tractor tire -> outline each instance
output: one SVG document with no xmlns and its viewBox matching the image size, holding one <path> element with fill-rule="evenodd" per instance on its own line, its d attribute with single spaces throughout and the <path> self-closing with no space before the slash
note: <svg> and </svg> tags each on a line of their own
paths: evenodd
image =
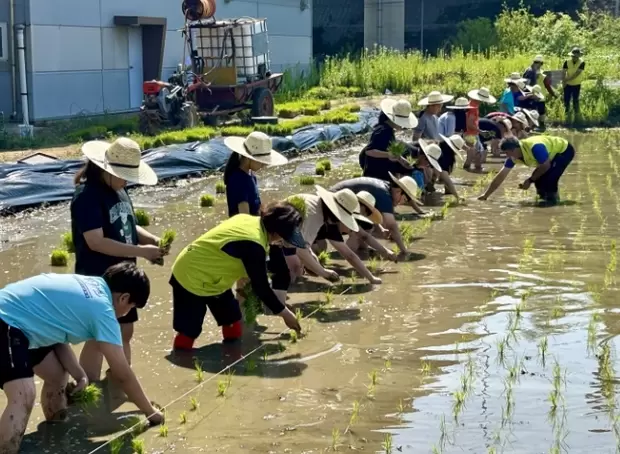
<svg viewBox="0 0 620 454">
<path fill-rule="evenodd" d="M 185 102 L 181 108 L 180 119 L 179 125 L 182 129 L 193 128 L 198 125 L 198 115 L 196 105 L 192 102 Z"/>
<path fill-rule="evenodd" d="M 272 92 L 267 88 L 262 87 L 254 90 L 252 96 L 252 117 L 270 117 L 274 115 L 274 101 Z"/>
<path fill-rule="evenodd" d="M 149 136 L 154 136 L 160 131 L 161 127 L 161 119 L 158 111 L 151 111 L 147 109 L 141 109 L 139 116 L 139 123 L 138 128 L 141 134 Z"/>
</svg>

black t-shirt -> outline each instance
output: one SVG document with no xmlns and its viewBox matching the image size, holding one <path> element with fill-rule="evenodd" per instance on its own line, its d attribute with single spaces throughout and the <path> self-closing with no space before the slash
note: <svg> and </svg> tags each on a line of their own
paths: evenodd
<svg viewBox="0 0 620 454">
<path fill-rule="evenodd" d="M 124 261 L 136 262 L 136 258 L 115 257 L 92 251 L 88 246 L 83 236 L 85 232 L 101 228 L 105 238 L 134 245 L 138 245 L 138 237 L 133 206 L 130 198 L 126 190 L 115 191 L 105 184 L 97 183 L 89 183 L 77 187 L 70 207 L 71 215 L 71 225 L 76 257 L 75 272 L 82 275 L 101 276 L 111 266 Z"/>
<path fill-rule="evenodd" d="M 391 161 L 387 158 L 377 158 L 365 155 L 367 150 L 383 151 L 387 153 L 388 148 L 391 142 L 396 141 L 394 131 L 389 125 L 382 123 L 378 123 L 374 128 L 368 144 L 361 152 L 359 156 L 359 162 L 360 166 L 363 170 L 363 175 L 369 177 L 378 178 L 386 181 L 390 181 L 389 172 L 396 174 L 407 173 L 407 170 L 402 167 L 399 163 Z"/>
<path fill-rule="evenodd" d="M 338 242 L 343 242 L 344 240 L 339 228 L 339 224 L 324 224 L 319 230 L 316 237 L 315 242 L 321 240 L 326 240 Z"/>
<path fill-rule="evenodd" d="M 373 178 L 365 176 L 342 181 L 336 184 L 329 189 L 330 191 L 335 192 L 344 189 L 349 189 L 355 193 L 363 191 L 367 191 L 375 197 L 375 207 L 382 213 L 394 213 L 394 209 L 391 192 L 391 184 L 388 182 L 378 178 Z M 410 175 L 411 171 L 408 172 Z"/>
<path fill-rule="evenodd" d="M 486 143 L 493 139 L 501 139 L 501 131 L 499 125 L 494 121 L 490 119 L 485 118 L 481 118 L 479 121 L 479 135 L 481 142 Z"/>
<path fill-rule="evenodd" d="M 451 174 L 453 170 L 455 164 L 456 158 L 455 153 L 446 142 L 440 142 L 439 146 L 440 146 L 442 152 L 438 160 L 441 168 Z"/>
</svg>

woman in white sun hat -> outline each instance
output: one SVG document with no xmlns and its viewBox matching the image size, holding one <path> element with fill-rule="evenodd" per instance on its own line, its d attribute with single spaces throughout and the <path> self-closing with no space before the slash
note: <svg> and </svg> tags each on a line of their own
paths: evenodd
<svg viewBox="0 0 620 454">
<path fill-rule="evenodd" d="M 482 163 L 485 159 L 485 149 L 481 144 L 479 140 L 480 131 L 479 124 L 480 115 L 479 108 L 480 104 L 483 103 L 491 105 L 496 103 L 497 99 L 491 95 L 490 90 L 486 86 L 479 89 L 471 90 L 468 94 L 472 108 L 466 112 L 467 128 L 464 136 L 465 140 L 469 147 L 467 158 L 463 166 L 467 171 L 473 163 L 477 171 L 482 171 Z"/>
<path fill-rule="evenodd" d="M 526 116 L 523 112 L 517 112 L 508 118 L 512 124 L 512 129 L 514 134 L 518 139 L 522 139 L 528 137 L 528 131 L 530 127 L 530 124 Z"/>
<path fill-rule="evenodd" d="M 426 142 L 424 139 L 420 139 L 418 143 L 421 151 L 418 155 L 414 167 L 414 171 L 412 175 L 417 184 L 422 190 L 423 196 L 429 196 L 436 193 L 434 185 L 437 181 L 441 181 L 445 186 L 447 194 L 451 194 L 459 198 L 458 193 L 448 171 L 442 168 L 440 163 L 443 154 L 441 146 L 438 144 Z M 440 136 L 442 141 L 446 139 L 445 136 Z M 455 156 L 453 152 L 448 154 Z"/>
<path fill-rule="evenodd" d="M 539 127 L 540 125 L 540 116 L 537 110 L 529 109 L 528 109 L 517 107 L 516 109 L 517 113 L 521 112 L 524 113 L 528 121 L 530 129 L 534 129 Z"/>
<path fill-rule="evenodd" d="M 447 111 L 440 116 L 438 120 L 439 128 L 439 134 L 445 136 L 450 136 L 454 134 L 464 134 L 467 128 L 467 124 L 466 113 L 468 110 L 473 108 L 470 104 L 468 99 L 464 97 L 458 97 L 453 105 L 446 106 Z"/>
<path fill-rule="evenodd" d="M 159 179 L 151 167 L 142 161 L 140 146 L 134 141 L 127 138 L 119 138 L 113 142 L 91 141 L 82 145 L 82 151 L 87 160 L 85 166 L 76 173 L 74 180 L 76 187 L 70 208 L 73 240 L 75 245 L 75 273 L 90 276 L 102 276 L 108 267 L 125 261 L 136 262 L 137 258 L 141 257 L 151 262 L 158 262 L 169 252 L 159 247 L 159 238 L 137 225 L 133 204 L 126 190 L 126 184 L 155 185 Z M 86 342 L 81 354 L 80 362 L 90 381 L 100 379 L 103 357 L 95 342 Z M 134 324 L 138 319 L 137 310 L 133 309 L 126 315 L 119 319 L 123 340 L 123 345 L 127 360 L 131 365 L 131 350 L 130 343 L 134 329 Z"/>
<path fill-rule="evenodd" d="M 419 106 L 424 107 L 424 110 L 418 121 L 418 125 L 414 128 L 413 139 L 414 142 L 421 138 L 432 141 L 440 141 L 439 132 L 439 126 L 438 117 L 441 112 L 443 106 L 453 100 L 454 96 L 443 94 L 438 91 L 432 91 L 429 95 L 418 102 Z"/>
<path fill-rule="evenodd" d="M 332 281 L 337 281 L 341 278 L 334 270 L 328 269 L 321 265 L 311 246 L 318 240 L 326 240 L 355 270 L 359 275 L 365 278 L 372 284 L 381 284 L 381 279 L 373 275 L 358 256 L 348 247 L 343 238 L 343 234 L 356 233 L 360 230 L 357 220 L 361 215 L 359 202 L 354 192 L 348 189 L 332 192 L 316 184 L 316 194 L 298 194 L 287 198 L 293 205 L 303 204 L 299 209 L 303 216 L 302 235 L 308 246 L 304 248 L 285 248 L 285 256 L 293 280 L 301 276 L 306 268 L 317 276 Z"/>
<path fill-rule="evenodd" d="M 441 167 L 443 172 L 447 172 L 448 175 L 451 175 L 455 167 L 457 160 L 464 163 L 464 159 L 463 155 L 466 154 L 466 150 L 467 146 L 462 136 L 458 134 L 453 134 L 448 137 L 443 135 L 440 136 L 442 140 L 439 144 L 441 151 L 441 155 L 438 161 Z"/>
<path fill-rule="evenodd" d="M 411 105 L 408 100 L 387 98 L 381 101 L 381 111 L 377 124 L 373 129 L 368 145 L 359 154 L 359 164 L 363 171 L 362 175 L 389 181 L 389 171 L 400 174 L 410 172 L 410 166 L 404 158 L 395 157 L 388 152 L 389 145 L 396 141 L 395 130 L 411 129 L 417 126 L 418 121 L 412 111 Z"/>
</svg>

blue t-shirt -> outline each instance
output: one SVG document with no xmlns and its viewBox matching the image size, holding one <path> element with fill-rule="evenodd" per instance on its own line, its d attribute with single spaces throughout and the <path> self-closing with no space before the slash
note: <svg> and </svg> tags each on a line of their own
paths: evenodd
<svg viewBox="0 0 620 454">
<path fill-rule="evenodd" d="M 544 144 L 535 144 L 532 148 L 532 153 L 537 162 L 541 164 L 545 163 L 549 158 L 549 154 Z M 504 163 L 504 167 L 511 169 L 514 168 L 515 164 L 509 157 Z"/>
<path fill-rule="evenodd" d="M 240 169 L 236 169 L 229 177 L 226 186 L 226 194 L 228 207 L 229 217 L 239 214 L 238 204 L 247 202 L 249 206 L 249 214 L 255 216 L 259 215 L 261 203 L 257 179 L 253 172 L 247 173 Z"/>
<path fill-rule="evenodd" d="M 500 104 L 502 104 L 502 110 L 505 111 L 511 115 L 515 113 L 514 107 L 517 103 L 515 94 L 520 96 L 520 92 L 514 93 L 508 88 L 504 90 L 504 91 L 500 100 Z"/>
<path fill-rule="evenodd" d="M 29 341 L 29 348 L 34 349 L 62 343 L 76 344 L 91 340 L 122 346 L 121 330 L 114 309 L 110 289 L 101 277 L 89 277 L 73 274 L 42 274 L 8 285 L 0 290 L 0 318 L 7 324 L 22 331 Z"/>
</svg>

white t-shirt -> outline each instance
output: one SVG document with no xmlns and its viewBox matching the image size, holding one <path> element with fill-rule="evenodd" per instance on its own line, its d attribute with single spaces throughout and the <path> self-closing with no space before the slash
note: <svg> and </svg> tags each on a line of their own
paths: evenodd
<svg viewBox="0 0 620 454">
<path fill-rule="evenodd" d="M 323 213 L 323 208 L 322 201 L 318 195 L 314 194 L 299 194 L 298 196 L 305 200 L 306 211 L 301 230 L 304 239 L 308 244 L 312 245 L 315 241 L 320 229 L 324 225 L 325 221 Z"/>
</svg>

